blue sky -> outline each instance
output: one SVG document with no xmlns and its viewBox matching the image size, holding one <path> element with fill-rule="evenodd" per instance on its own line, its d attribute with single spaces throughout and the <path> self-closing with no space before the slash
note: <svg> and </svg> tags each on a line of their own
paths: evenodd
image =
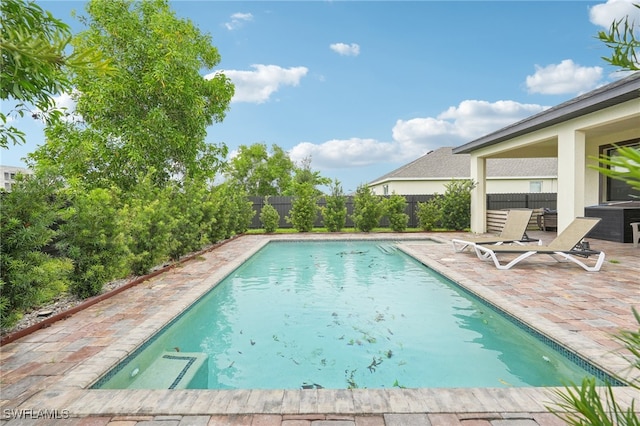
<svg viewBox="0 0 640 426">
<path fill-rule="evenodd" d="M 202 32 L 210 34 L 223 59 L 216 69 L 203 71 L 203 76 L 223 70 L 237 88 L 225 121 L 208 128 L 207 142 L 226 143 L 232 154 L 241 145 L 260 143 L 280 145 L 298 162 L 310 156 L 312 168 L 327 177 L 339 179 L 347 193 L 441 146 L 458 146 L 619 78 L 601 57 L 610 52 L 596 37 L 598 31 L 608 28 L 612 21 L 631 13 L 640 23 L 640 13 L 627 1 L 597 1 L 291 1 L 171 1 L 171 5 L 178 17 L 190 19 Z M 21 158 L 44 142 L 42 124 L 26 116 L 11 123 L 28 133 L 28 144 L 0 151 L 3 165 L 25 165 Z M 78 31 L 81 27 L 69 12 L 83 12 L 84 2 L 47 0 L 38 3 Z M 59 105 L 73 105 L 67 95 L 60 96 Z"/>
</svg>

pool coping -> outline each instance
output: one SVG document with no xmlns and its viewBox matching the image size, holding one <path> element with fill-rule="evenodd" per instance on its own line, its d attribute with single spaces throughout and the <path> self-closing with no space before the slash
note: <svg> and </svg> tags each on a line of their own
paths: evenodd
<svg viewBox="0 0 640 426">
<path fill-rule="evenodd" d="M 64 406 L 73 417 L 153 414 L 157 415 L 270 414 L 362 414 L 389 413 L 468 413 L 499 412 L 503 413 L 548 412 L 548 406 L 554 402 L 553 394 L 563 388 L 473 388 L 367 389 L 233 390 L 116 390 L 88 389 L 93 383 L 201 297 L 262 247 L 272 240 L 349 239 L 402 240 L 401 247 L 406 253 L 482 298 L 496 304 L 512 315 L 544 334 L 586 357 L 591 362 L 606 371 L 619 372 L 625 367 L 621 360 L 595 343 L 567 332 L 545 319 L 517 309 L 510 309 L 506 299 L 485 288 L 481 284 L 457 272 L 450 267 L 420 254 L 416 244 L 418 240 L 431 240 L 437 243 L 448 244 L 447 240 L 424 234 L 338 234 L 278 235 L 251 238 L 254 242 L 250 249 L 228 261 L 198 286 L 191 287 L 153 317 L 136 326 L 122 341 L 90 357 L 66 374 L 63 381 L 54 383 L 23 401 L 20 407 L 29 408 L 58 409 Z M 619 403 L 628 404 L 636 397 L 637 391 L 627 387 L 617 387 L 613 390 Z M 235 239 L 245 241 L 250 235 Z M 213 250 L 204 256 L 217 252 Z"/>
</svg>

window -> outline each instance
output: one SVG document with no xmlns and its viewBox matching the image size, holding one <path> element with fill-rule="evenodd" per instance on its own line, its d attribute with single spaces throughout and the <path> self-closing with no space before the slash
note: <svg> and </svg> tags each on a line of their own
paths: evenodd
<svg viewBox="0 0 640 426">
<path fill-rule="evenodd" d="M 529 184 L 529 192 L 532 193 L 541 193 L 542 191 L 542 181 L 530 181 Z"/>
<path fill-rule="evenodd" d="M 7 172 L 4 173 L 4 178 L 5 180 L 9 180 L 9 173 Z"/>
<path fill-rule="evenodd" d="M 11 173 L 10 175 L 10 179 L 13 180 L 15 180 L 16 176 L 16 173 Z"/>
<path fill-rule="evenodd" d="M 388 185 L 384 184 L 386 185 L 383 185 L 383 195 L 389 195 L 389 189 Z"/>
<path fill-rule="evenodd" d="M 640 191 L 634 189 L 624 181 L 605 176 L 603 176 L 602 182 L 603 186 L 604 202 L 615 201 L 627 201 L 632 200 L 636 197 L 640 197 Z M 601 154 L 611 157 L 615 157 L 617 153 L 617 148 L 610 145 L 601 149 Z M 625 143 L 619 143 L 618 146 L 632 147 L 640 150 L 640 141 L 636 141 L 638 140 Z"/>
</svg>

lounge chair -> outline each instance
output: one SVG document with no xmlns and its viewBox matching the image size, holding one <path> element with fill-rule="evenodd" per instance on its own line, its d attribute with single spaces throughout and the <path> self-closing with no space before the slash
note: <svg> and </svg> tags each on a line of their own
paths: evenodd
<svg viewBox="0 0 640 426">
<path fill-rule="evenodd" d="M 541 242 L 541 241 L 529 238 L 526 233 L 526 230 L 533 212 L 532 210 L 526 209 L 513 209 L 508 212 L 505 223 L 499 235 L 488 237 L 471 237 L 463 239 L 452 239 L 453 247 L 456 252 L 461 252 L 468 248 L 472 248 L 478 244 L 530 243 L 536 241 Z"/>
<path fill-rule="evenodd" d="M 587 271 L 592 272 L 599 271 L 606 255 L 603 251 L 592 250 L 587 242 L 582 242 L 586 235 L 597 225 L 602 218 L 578 217 L 548 245 L 530 245 L 492 246 L 474 245 L 478 257 L 487 259 L 491 258 L 498 269 L 509 269 L 521 261 L 535 254 L 548 254 L 558 261 L 570 261 L 577 264 Z M 501 264 L 497 256 L 504 253 L 519 254 L 516 258 L 505 264 Z M 585 258 L 598 255 L 594 266 L 589 266 L 577 258 Z"/>
</svg>

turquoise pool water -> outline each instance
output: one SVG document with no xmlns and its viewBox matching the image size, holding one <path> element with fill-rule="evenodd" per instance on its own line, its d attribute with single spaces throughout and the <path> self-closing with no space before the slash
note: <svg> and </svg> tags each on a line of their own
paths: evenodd
<svg viewBox="0 0 640 426">
<path fill-rule="evenodd" d="M 467 294 L 454 284 L 397 249 L 392 242 L 374 241 L 270 242 L 133 356 L 101 379 L 95 388 L 182 388 L 249 389 L 429 387 L 475 387 L 554 386 L 580 381 L 589 373 L 562 353 L 547 345 L 482 302 Z"/>
</svg>

